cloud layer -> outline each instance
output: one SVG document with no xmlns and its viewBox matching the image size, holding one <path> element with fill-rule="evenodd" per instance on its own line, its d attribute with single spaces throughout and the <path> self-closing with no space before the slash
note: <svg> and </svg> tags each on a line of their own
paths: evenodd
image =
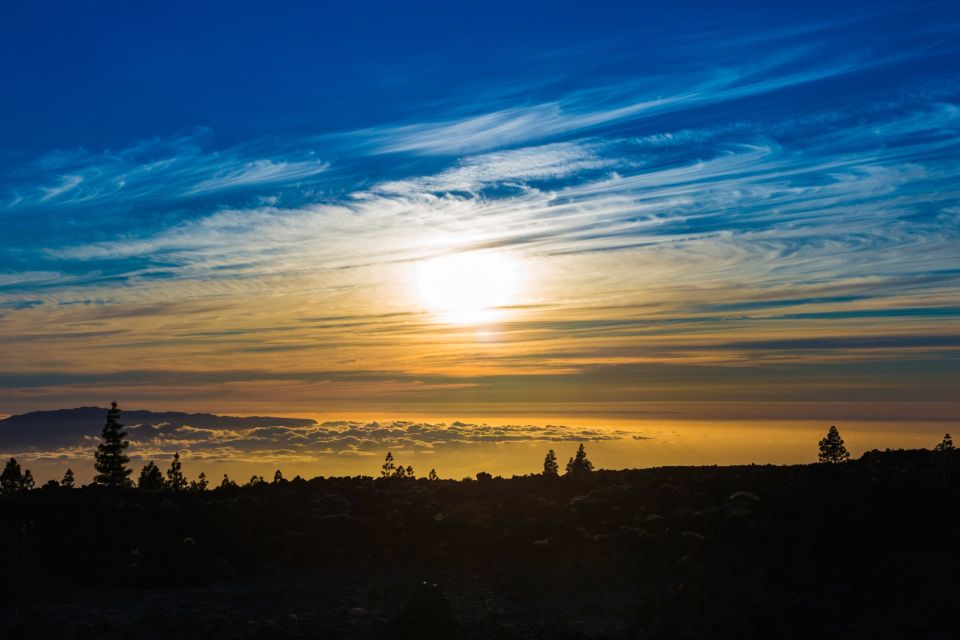
<svg viewBox="0 0 960 640">
<path fill-rule="evenodd" d="M 195 461 L 214 463 L 314 463 L 335 456 L 382 456 L 387 450 L 419 454 L 462 449 L 475 445 L 575 443 L 646 437 L 627 430 L 606 428 L 577 428 L 560 425 L 488 424 L 457 421 L 448 422 L 339 420 L 320 423 L 304 419 L 262 418 L 234 418 L 200 414 L 156 414 L 140 411 L 126 414 L 124 420 L 130 443 L 128 452 L 134 462 L 165 459 L 178 452 Z M 92 414 L 101 417 L 105 410 L 85 409 L 29 414 L 0 422 L 0 451 L 29 462 L 77 462 L 85 467 L 100 440 Z M 32 433 L 29 443 L 7 431 L 14 428 L 14 421 L 18 427 L 28 427 Z"/>
</svg>

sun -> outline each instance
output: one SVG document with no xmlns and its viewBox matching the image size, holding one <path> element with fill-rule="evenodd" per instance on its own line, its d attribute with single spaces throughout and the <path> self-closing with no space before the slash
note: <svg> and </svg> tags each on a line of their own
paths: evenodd
<svg viewBox="0 0 960 640">
<path fill-rule="evenodd" d="M 445 256 L 422 262 L 417 269 L 417 284 L 419 293 L 425 305 L 444 322 L 462 324 L 479 324 L 496 319 L 500 314 L 500 308 L 511 301 L 515 293 L 517 278 L 515 261 L 501 252 L 471 252 Z"/>
</svg>

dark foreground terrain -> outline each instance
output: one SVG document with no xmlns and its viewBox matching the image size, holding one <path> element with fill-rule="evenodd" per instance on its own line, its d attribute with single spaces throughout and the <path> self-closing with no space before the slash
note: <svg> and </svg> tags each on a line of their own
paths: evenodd
<svg viewBox="0 0 960 640">
<path fill-rule="evenodd" d="M 868 454 L 858 461 L 834 465 L 673 468 L 594 472 L 583 478 L 524 477 L 468 481 L 350 478 L 316 479 L 201 492 L 157 493 L 49 487 L 0 500 L 0 638 L 460 638 L 953 638 L 958 627 L 960 503 L 960 459 L 955 452 L 906 451 Z"/>
</svg>

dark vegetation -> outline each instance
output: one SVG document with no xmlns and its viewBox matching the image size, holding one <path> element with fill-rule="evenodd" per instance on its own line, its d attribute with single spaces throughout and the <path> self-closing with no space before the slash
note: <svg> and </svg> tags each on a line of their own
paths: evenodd
<svg viewBox="0 0 960 640">
<path fill-rule="evenodd" d="M 829 436 L 826 463 L 800 466 L 681 467 L 618 471 L 594 470 L 582 447 L 560 476 L 555 455 L 546 455 L 543 474 L 504 479 L 485 473 L 459 481 L 419 477 L 388 455 L 378 477 L 287 479 L 278 471 L 270 483 L 257 476 L 241 487 L 227 479 L 209 491 L 205 477 L 188 483 L 176 456 L 165 474 L 151 462 L 139 475 L 138 488 L 129 487 L 126 474 L 108 473 L 117 482 L 74 488 L 55 482 L 31 490 L 15 460 L 4 469 L 0 510 L 0 638 L 735 638 L 953 638 L 960 565 L 955 547 L 960 535 L 960 457 L 948 437 L 933 450 L 875 451 L 845 462 L 843 443 Z"/>
</svg>

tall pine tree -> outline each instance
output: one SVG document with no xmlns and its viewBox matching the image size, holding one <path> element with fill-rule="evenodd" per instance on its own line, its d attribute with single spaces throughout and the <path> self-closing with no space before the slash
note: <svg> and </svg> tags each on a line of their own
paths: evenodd
<svg viewBox="0 0 960 640">
<path fill-rule="evenodd" d="M 397 473 L 397 469 L 392 452 L 388 452 L 385 458 L 385 461 L 381 468 L 381 477 L 384 478 L 394 477 Z"/>
<path fill-rule="evenodd" d="M 179 492 L 185 490 L 188 484 L 182 472 L 182 465 L 179 456 L 179 452 L 175 452 L 169 468 L 167 472 L 167 479 L 166 486 L 170 491 Z"/>
<path fill-rule="evenodd" d="M 825 463 L 837 463 L 847 461 L 850 455 L 846 448 L 843 440 L 835 426 L 831 426 L 826 437 L 820 440 L 818 457 L 820 462 Z"/>
<path fill-rule="evenodd" d="M 557 477 L 559 473 L 559 469 L 556 455 L 553 449 L 550 449 L 545 457 L 543 468 L 543 475 L 547 477 Z"/>
<path fill-rule="evenodd" d="M 102 432 L 102 443 L 98 445 L 95 455 L 95 467 L 97 474 L 94 479 L 95 483 L 107 486 L 119 488 L 129 487 L 132 483 L 128 477 L 132 472 L 126 466 L 129 461 L 128 456 L 123 452 L 130 445 L 126 438 L 127 434 L 119 420 L 120 412 L 116 402 L 113 402 L 107 414 L 107 421 Z"/>
<path fill-rule="evenodd" d="M 20 466 L 16 459 L 11 457 L 7 462 L 0 477 L 0 493 L 7 495 L 11 495 L 22 491 L 23 485 L 23 474 Z"/>
<path fill-rule="evenodd" d="M 142 469 L 139 475 L 137 486 L 140 490 L 151 492 L 162 492 L 165 488 L 165 482 L 162 473 L 153 461 L 149 461 Z"/>
<path fill-rule="evenodd" d="M 593 464 L 587 458 L 585 451 L 584 445 L 581 443 L 574 458 L 570 458 L 566 466 L 566 475 L 571 476 L 582 476 L 588 474 L 593 471 Z"/>
</svg>

